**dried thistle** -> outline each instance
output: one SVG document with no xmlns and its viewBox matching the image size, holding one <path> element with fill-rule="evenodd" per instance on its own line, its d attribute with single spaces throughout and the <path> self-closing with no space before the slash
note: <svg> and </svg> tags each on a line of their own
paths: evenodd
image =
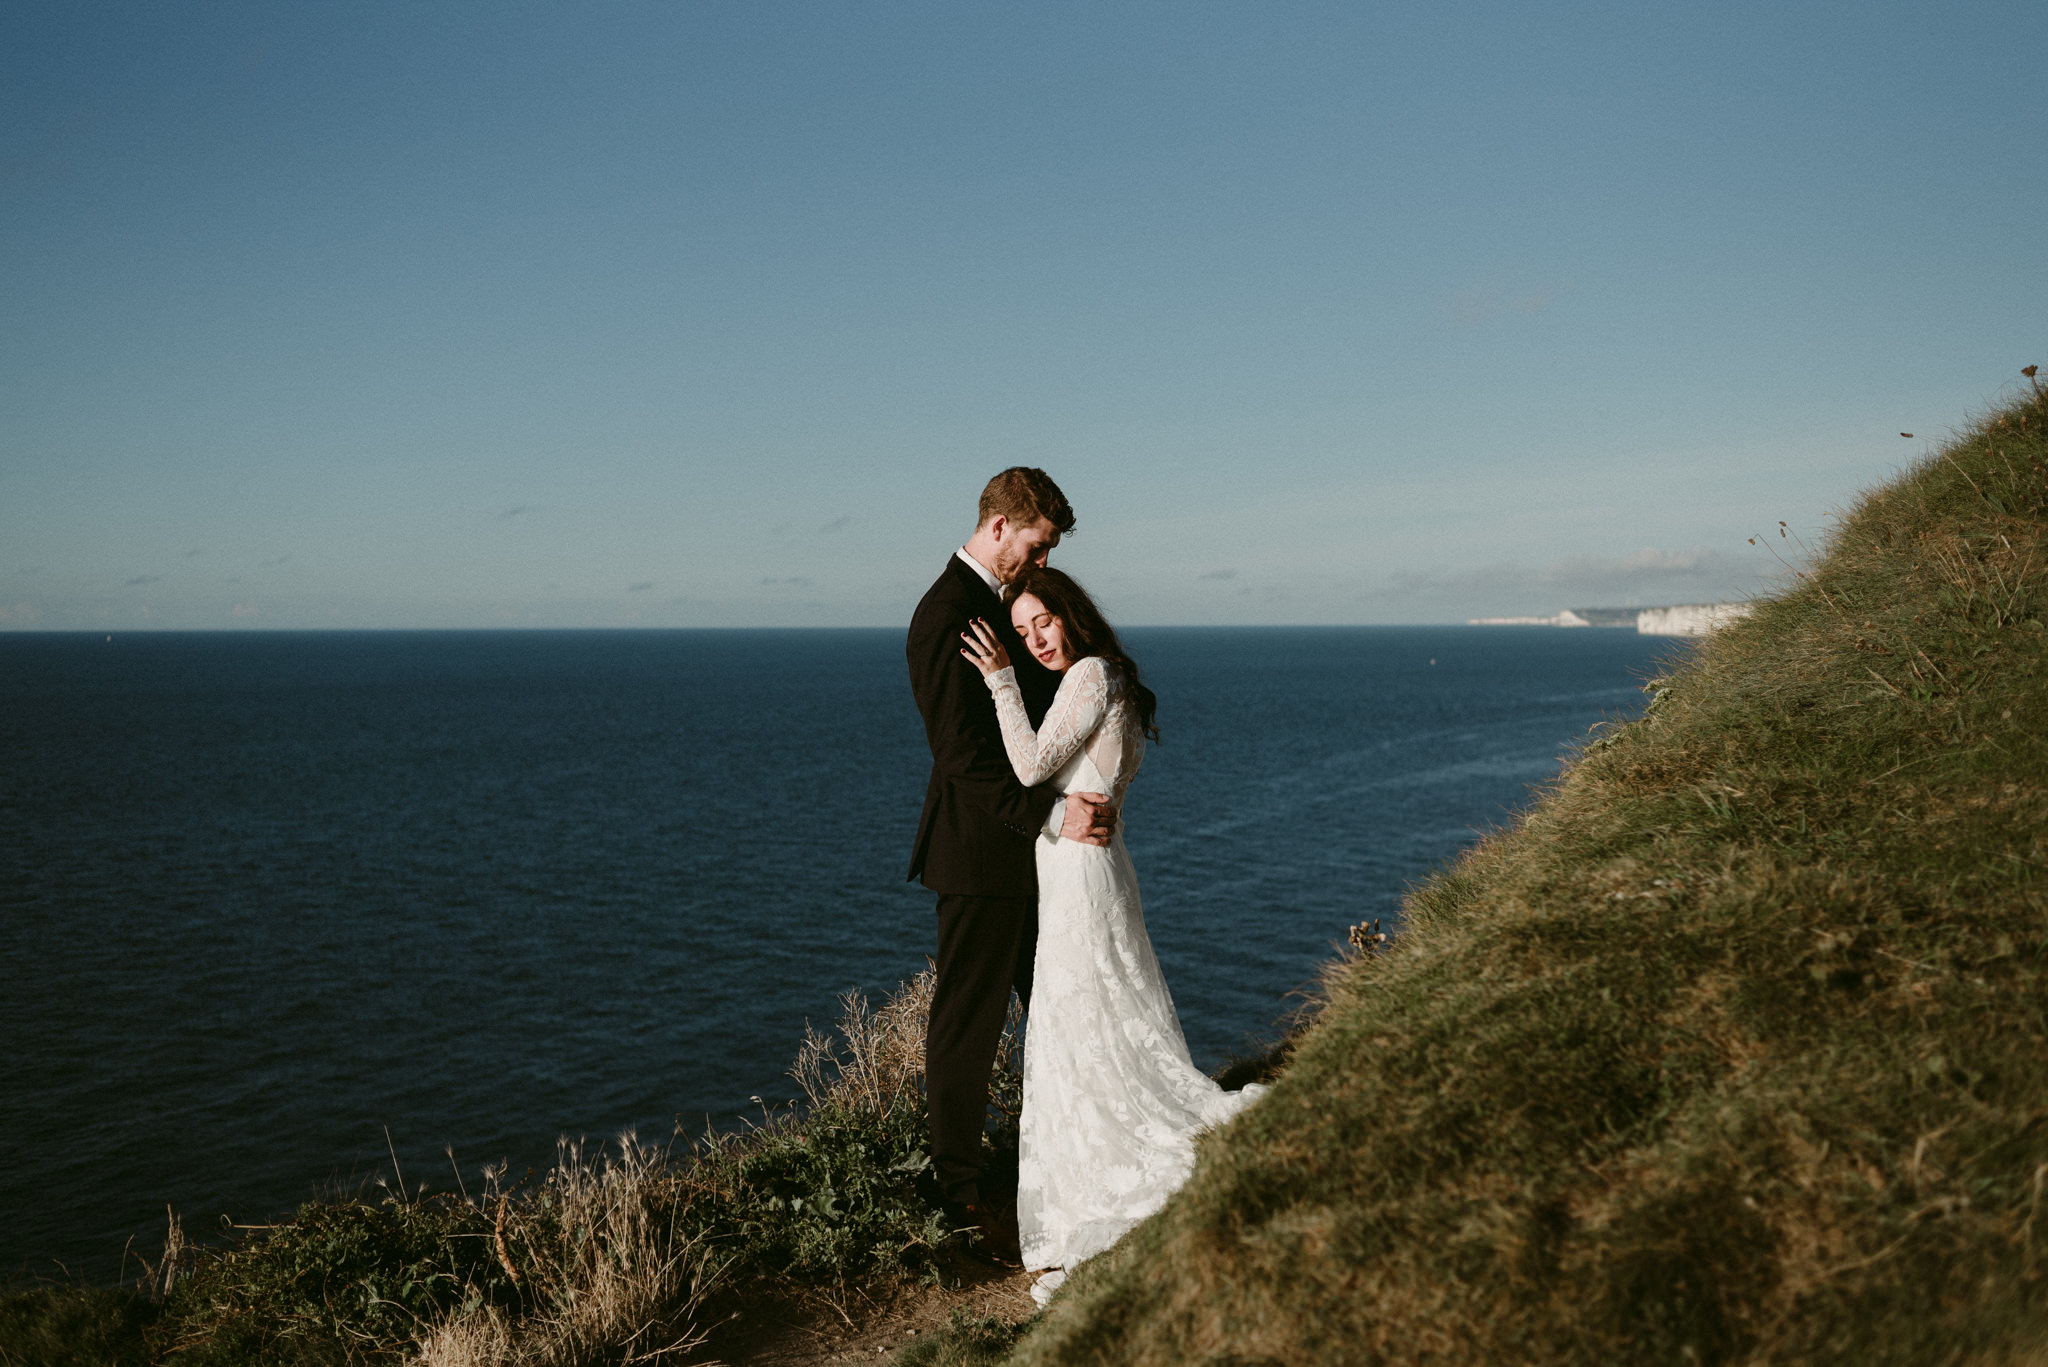
<svg viewBox="0 0 2048 1367">
<path fill-rule="evenodd" d="M 1369 921 L 1360 923 L 1351 927 L 1347 939 L 1352 948 L 1358 955 L 1369 956 L 1385 951 L 1390 939 L 1381 929 L 1381 919 L 1374 918 Z"/>
</svg>

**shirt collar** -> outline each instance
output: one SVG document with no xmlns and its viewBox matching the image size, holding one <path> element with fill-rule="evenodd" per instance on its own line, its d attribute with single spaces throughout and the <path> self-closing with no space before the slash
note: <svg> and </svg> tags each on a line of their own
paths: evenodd
<svg viewBox="0 0 2048 1367">
<path fill-rule="evenodd" d="M 1002 587 L 993 572 L 973 557 L 962 547 L 956 553 L 957 558 L 974 571 L 999 599 L 1002 595 Z"/>
</svg>

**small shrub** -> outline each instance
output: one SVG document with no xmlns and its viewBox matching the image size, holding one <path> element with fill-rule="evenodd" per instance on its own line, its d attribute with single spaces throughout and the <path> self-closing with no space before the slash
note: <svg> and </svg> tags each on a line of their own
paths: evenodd
<svg viewBox="0 0 2048 1367">
<path fill-rule="evenodd" d="M 189 1256 L 169 1289 L 157 1335 L 159 1351 L 180 1364 L 339 1361 L 403 1352 L 428 1325 L 458 1310 L 475 1308 L 486 1300 L 515 1303 L 519 1291 L 490 1253 L 490 1220 L 474 1205 L 440 1196 L 418 1201 L 391 1194 L 376 1202 L 359 1199 L 307 1203 L 294 1218 L 271 1227 L 238 1231 L 238 1239 L 223 1250 Z"/>
<path fill-rule="evenodd" d="M 865 1276 L 916 1276 L 929 1272 L 948 1233 L 929 1172 L 931 1161 L 923 1107 L 906 1101 L 879 1115 L 837 1107 L 706 1144 L 688 1180 L 694 1189 L 683 1210 L 689 1228 L 704 1238 L 731 1242 L 732 1271 L 809 1282 L 837 1282 Z"/>
</svg>

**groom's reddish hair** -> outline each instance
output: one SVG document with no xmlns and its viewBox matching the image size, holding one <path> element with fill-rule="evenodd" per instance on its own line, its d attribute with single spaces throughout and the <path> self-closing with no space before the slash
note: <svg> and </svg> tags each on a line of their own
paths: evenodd
<svg viewBox="0 0 2048 1367">
<path fill-rule="evenodd" d="M 986 484 L 980 496 L 977 526 L 986 525 L 991 518 L 999 515 L 1014 523 L 1028 525 L 1042 519 L 1051 524 L 1062 536 L 1072 531 L 1075 515 L 1065 495 L 1042 469 L 1031 467 L 1011 467 L 1000 472 Z"/>
</svg>

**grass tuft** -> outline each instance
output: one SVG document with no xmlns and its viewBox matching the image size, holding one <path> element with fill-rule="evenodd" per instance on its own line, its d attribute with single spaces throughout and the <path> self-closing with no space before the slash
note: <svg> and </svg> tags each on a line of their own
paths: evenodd
<svg viewBox="0 0 2048 1367">
<path fill-rule="evenodd" d="M 911 1345 L 892 1359 L 896 1367 L 993 1367 L 1005 1360 L 1030 1330 L 1035 1321 L 1008 1322 L 992 1316 L 973 1316 L 956 1307 L 947 1326 Z"/>
</svg>

